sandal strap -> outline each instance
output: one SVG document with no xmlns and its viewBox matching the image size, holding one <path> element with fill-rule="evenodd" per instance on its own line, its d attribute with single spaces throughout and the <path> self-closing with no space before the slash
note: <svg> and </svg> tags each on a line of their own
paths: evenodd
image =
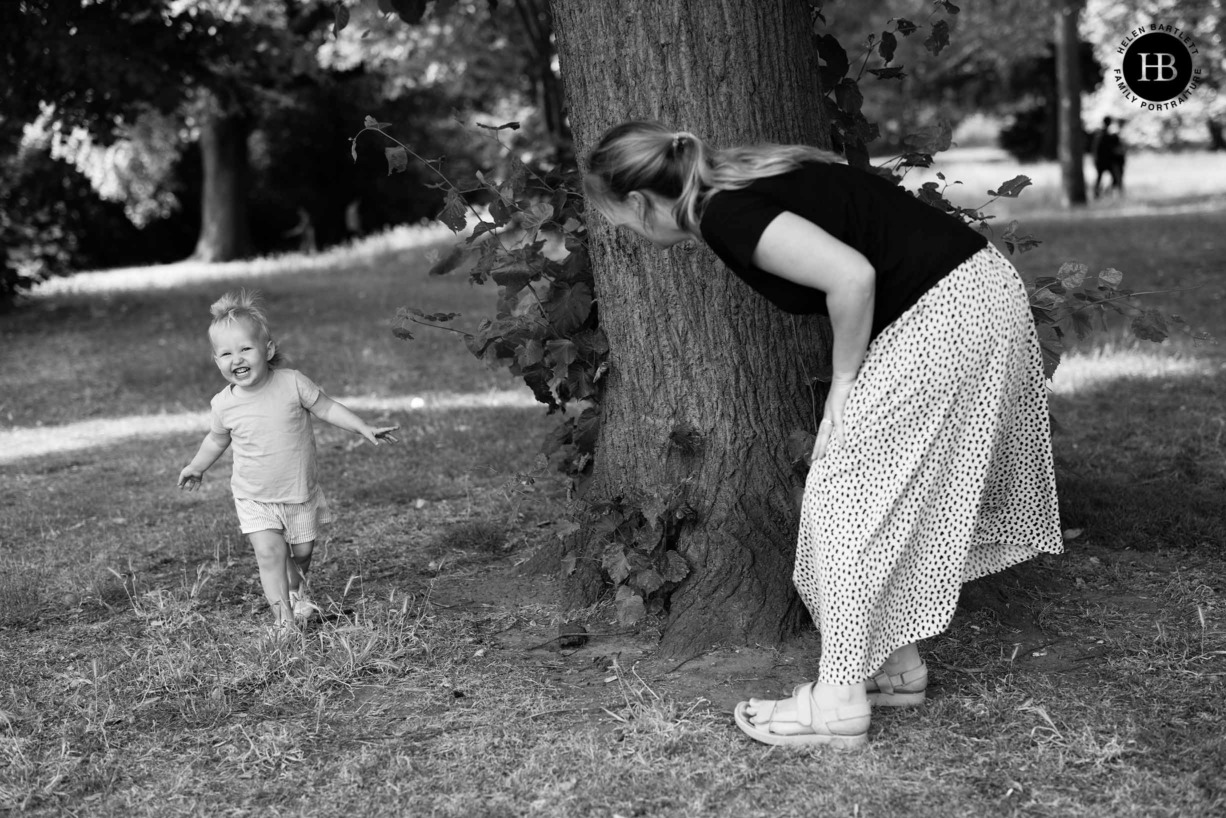
<svg viewBox="0 0 1226 818">
<path fill-rule="evenodd" d="M 927 674 L 926 664 L 921 663 L 918 667 L 896 674 L 888 674 L 883 671 L 872 677 L 873 682 L 879 692 L 890 694 L 894 693 L 898 687 L 904 687 L 912 683 L 926 680 Z"/>
<path fill-rule="evenodd" d="M 797 704 L 797 721 L 810 729 L 817 729 L 814 724 L 816 719 L 822 732 L 834 733 L 833 726 L 845 721 L 866 718 L 871 711 L 868 702 L 852 704 L 826 709 L 819 709 L 814 706 L 813 691 L 816 683 L 810 682 L 796 686 L 793 691 L 793 696 Z"/>
</svg>

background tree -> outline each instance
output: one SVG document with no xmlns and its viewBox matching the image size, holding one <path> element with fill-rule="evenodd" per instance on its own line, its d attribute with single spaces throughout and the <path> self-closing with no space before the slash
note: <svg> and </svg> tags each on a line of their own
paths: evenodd
<svg viewBox="0 0 1226 818">
<path fill-rule="evenodd" d="M 684 248 L 664 254 L 590 219 L 591 250 L 602 325 L 611 351 L 597 462 L 585 499 L 609 508 L 641 501 L 653 525 L 642 532 L 643 537 L 669 537 L 692 571 L 672 596 L 663 648 L 685 654 L 717 641 L 774 642 L 795 628 L 805 616 L 789 579 L 798 519 L 792 495 L 800 480 L 787 469 L 787 434 L 795 428 L 815 428 L 822 396 L 813 380 L 828 366 L 828 323 L 781 314 L 720 268 L 706 249 Z M 801 0 L 730 4 L 680 4 L 666 0 L 620 0 L 598 4 L 554 0 L 553 11 L 562 73 L 578 154 L 590 148 L 607 127 L 628 118 L 660 119 L 724 145 L 762 141 L 827 144 L 828 126 L 823 120 L 809 6 Z M 600 543 L 587 529 L 572 543 L 575 568 L 567 592 L 572 603 L 590 602 L 599 588 Z"/>
<path fill-rule="evenodd" d="M 541 0 L 527 0 L 493 9 L 483 1 L 439 3 L 410 39 L 391 29 L 373 2 L 355 7 L 345 43 L 334 36 L 336 18 L 347 5 L 319 0 L 160 0 L 95 3 L 78 0 L 24 0 L 0 5 L 0 200 L 11 205 L 0 224 L 4 277 L 0 279 L 0 304 L 41 275 L 94 266 L 172 261 L 191 255 L 207 261 L 299 247 L 284 234 L 305 216 L 322 245 L 350 238 L 355 224 L 363 231 L 433 216 L 441 203 L 441 194 L 425 186 L 425 169 L 410 170 L 421 184 L 390 183 L 381 153 L 360 153 L 357 171 L 347 162 L 350 125 L 372 110 L 412 131 L 413 142 L 430 155 L 445 155 L 455 171 L 469 174 L 493 155 L 465 125 L 473 111 L 506 113 L 529 126 L 519 140 L 542 156 L 554 156 L 563 131 L 547 134 L 527 111 L 543 94 L 540 67 L 530 68 L 536 50 L 549 43 L 547 14 L 541 22 Z M 119 201 L 133 224 L 116 234 L 107 201 L 91 201 L 86 189 L 73 200 L 97 213 L 56 226 L 55 191 L 61 174 L 73 175 L 105 200 Z M 518 34 L 526 19 L 538 22 L 537 36 L 527 45 Z M 95 238 L 109 238 L 119 252 L 97 253 L 106 243 Z M 42 162 L 43 153 L 64 161 Z"/>
<path fill-rule="evenodd" d="M 1084 205 L 1087 199 L 1084 169 L 1084 128 L 1082 120 L 1081 96 L 1083 87 L 1081 72 L 1079 22 L 1084 0 L 1061 0 L 1054 12 L 1054 45 L 1059 106 L 1058 129 L 1058 157 L 1060 165 L 1064 202 L 1066 206 Z"/>
</svg>

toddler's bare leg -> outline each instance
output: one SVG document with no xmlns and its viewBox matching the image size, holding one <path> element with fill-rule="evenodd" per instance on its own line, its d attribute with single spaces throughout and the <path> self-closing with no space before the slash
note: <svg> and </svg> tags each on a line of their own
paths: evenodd
<svg viewBox="0 0 1226 818">
<path fill-rule="evenodd" d="M 262 530 L 248 535 L 256 556 L 261 582 L 266 598 L 272 609 L 277 622 L 292 620 L 292 614 L 289 602 L 289 588 L 287 571 L 290 563 L 288 548 L 280 530 Z"/>
<path fill-rule="evenodd" d="M 315 542 L 310 541 L 303 543 L 297 543 L 289 546 L 292 559 L 287 562 L 288 577 L 288 586 L 290 591 L 299 591 L 309 569 Z"/>
</svg>

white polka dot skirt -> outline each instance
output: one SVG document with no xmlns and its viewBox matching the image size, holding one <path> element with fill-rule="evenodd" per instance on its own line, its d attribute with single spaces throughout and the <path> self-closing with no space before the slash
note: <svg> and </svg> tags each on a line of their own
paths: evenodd
<svg viewBox="0 0 1226 818">
<path fill-rule="evenodd" d="M 951 621 L 962 584 L 1037 555 L 1062 551 L 1041 353 L 1024 286 L 1009 261 L 990 245 L 954 270 L 873 341 L 844 409 L 844 434 L 809 471 L 802 507 L 794 581 L 822 636 L 819 682 L 846 686 L 872 676 L 896 648 L 942 633 Z"/>
</svg>

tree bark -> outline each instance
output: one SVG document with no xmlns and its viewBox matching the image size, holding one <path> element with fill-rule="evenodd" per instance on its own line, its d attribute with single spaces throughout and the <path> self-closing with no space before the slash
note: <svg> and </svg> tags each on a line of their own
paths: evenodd
<svg viewBox="0 0 1226 818">
<path fill-rule="evenodd" d="M 1055 55 L 1059 106 L 1058 127 L 1058 157 L 1061 168 L 1063 199 L 1066 206 L 1084 205 L 1088 200 L 1084 172 L 1084 132 L 1082 120 L 1081 99 L 1082 80 L 1079 47 L 1080 42 L 1078 22 L 1083 0 L 1063 0 L 1055 12 Z"/>
<path fill-rule="evenodd" d="M 208 262 L 221 262 L 250 256 L 252 247 L 248 224 L 247 181 L 250 173 L 247 144 L 249 125 L 245 116 L 210 110 L 203 118 L 200 141 L 203 169 L 202 211 L 200 235 L 192 258 Z"/>
<path fill-rule="evenodd" d="M 774 643 L 796 630 L 807 618 L 791 583 L 798 517 L 794 494 L 801 481 L 789 465 L 785 440 L 794 429 L 814 432 L 824 394 L 811 392 L 812 379 L 829 366 L 830 325 L 821 319 L 783 314 L 737 279 L 705 248 L 687 245 L 664 253 L 625 233 L 615 233 L 593 212 L 589 224 L 600 320 L 610 342 L 610 367 L 594 471 L 585 499 L 604 500 L 637 492 L 663 496 L 679 490 L 698 515 L 681 530 L 676 546 L 692 570 L 672 595 L 662 646 L 666 655 L 690 656 L 715 643 Z M 829 127 L 824 118 L 807 3 L 802 0 L 694 2 L 687 0 L 552 0 L 562 76 L 578 154 L 584 155 L 608 127 L 627 119 L 656 119 L 696 134 L 719 146 L 768 141 L 828 145 Z M 601 557 L 589 541 L 578 554 L 582 569 L 567 579 L 563 600 L 576 607 L 592 603 L 591 568 Z M 684 423 L 701 436 L 697 453 L 687 453 L 670 446 L 670 432 Z"/>
</svg>

